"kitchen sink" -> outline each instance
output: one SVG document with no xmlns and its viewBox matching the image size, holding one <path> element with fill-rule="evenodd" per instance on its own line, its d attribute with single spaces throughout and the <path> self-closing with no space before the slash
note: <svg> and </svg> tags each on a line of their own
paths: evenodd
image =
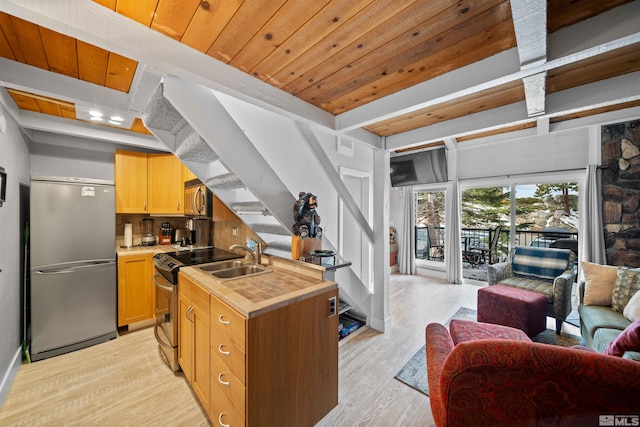
<svg viewBox="0 0 640 427">
<path fill-rule="evenodd" d="M 240 260 L 229 260 L 225 261 L 216 262 L 199 267 L 201 270 L 205 271 L 210 272 L 228 269 L 251 265 L 244 261 Z"/>
<path fill-rule="evenodd" d="M 259 265 L 249 264 L 251 265 L 243 265 L 236 267 L 218 270 L 211 273 L 214 277 L 220 279 L 231 279 L 249 276 L 258 274 L 271 272 L 271 270 Z"/>
</svg>

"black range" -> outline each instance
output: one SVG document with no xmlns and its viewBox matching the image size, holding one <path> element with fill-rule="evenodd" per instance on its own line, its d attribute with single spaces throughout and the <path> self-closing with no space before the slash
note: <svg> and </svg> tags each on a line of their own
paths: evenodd
<svg viewBox="0 0 640 427">
<path fill-rule="evenodd" d="M 242 258 L 244 255 L 217 248 L 201 248 L 203 249 L 184 250 L 173 252 L 159 253 L 154 256 L 154 262 L 157 273 L 158 272 L 174 285 L 177 284 L 177 277 L 179 268 L 182 267 L 240 258 Z"/>
</svg>

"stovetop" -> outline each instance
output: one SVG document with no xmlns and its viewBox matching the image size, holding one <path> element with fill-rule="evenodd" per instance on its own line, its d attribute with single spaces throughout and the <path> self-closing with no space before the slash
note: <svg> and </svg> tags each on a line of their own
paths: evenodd
<svg viewBox="0 0 640 427">
<path fill-rule="evenodd" d="M 159 253 L 154 256 L 154 263 L 157 270 L 170 281 L 175 284 L 177 281 L 177 273 L 180 267 L 189 266 L 232 259 L 242 258 L 244 255 L 225 250 L 211 247 L 212 248 L 205 248 L 189 250 L 182 250 L 174 252 Z"/>
</svg>

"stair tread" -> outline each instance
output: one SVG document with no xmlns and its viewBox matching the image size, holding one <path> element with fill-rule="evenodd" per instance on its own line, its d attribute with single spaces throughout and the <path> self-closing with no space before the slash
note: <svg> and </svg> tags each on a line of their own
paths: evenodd
<svg viewBox="0 0 640 427">
<path fill-rule="evenodd" d="M 208 180 L 206 184 L 211 188 L 227 189 L 240 188 L 244 187 L 244 183 L 233 173 L 228 173 L 216 176 Z"/>
<path fill-rule="evenodd" d="M 291 235 L 291 231 L 287 229 L 283 226 L 279 224 L 258 224 L 256 223 L 247 225 L 255 232 L 259 234 L 262 233 L 268 234 L 283 235 L 283 236 L 287 235 Z"/>
<path fill-rule="evenodd" d="M 176 143 L 177 147 L 174 154 L 182 160 L 191 161 L 201 163 L 210 163 L 217 160 L 218 157 L 211 147 L 204 140 L 190 125 L 185 125 L 176 135 Z"/>
</svg>

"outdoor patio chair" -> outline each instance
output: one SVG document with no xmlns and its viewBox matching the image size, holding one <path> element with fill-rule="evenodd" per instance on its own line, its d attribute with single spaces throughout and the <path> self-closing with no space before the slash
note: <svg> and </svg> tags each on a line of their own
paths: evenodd
<svg viewBox="0 0 640 427">
<path fill-rule="evenodd" d="M 444 259 L 444 245 L 441 238 L 440 233 L 433 225 L 427 225 L 428 236 L 429 240 L 429 259 Z"/>
<path fill-rule="evenodd" d="M 479 261 L 479 263 L 486 264 L 493 264 L 496 251 L 502 227 L 502 225 L 498 225 L 493 231 L 493 235 L 490 242 L 489 246 L 472 246 L 469 248 L 469 252 L 474 255 Z"/>
</svg>

